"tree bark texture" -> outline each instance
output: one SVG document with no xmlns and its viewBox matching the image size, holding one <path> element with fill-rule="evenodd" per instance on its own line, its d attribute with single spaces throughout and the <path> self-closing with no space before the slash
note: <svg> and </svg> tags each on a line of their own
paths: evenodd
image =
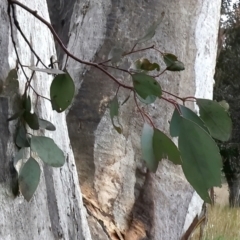
<svg viewBox="0 0 240 240">
<path fill-rule="evenodd" d="M 69 59 L 66 65 L 79 90 L 74 103 L 67 116 L 68 126 L 81 184 L 84 204 L 88 213 L 88 225 L 85 218 L 85 210 L 83 206 L 73 154 L 71 148 L 64 114 L 58 114 L 52 111 L 50 103 L 41 99 L 37 115 L 54 123 L 57 129 L 55 133 L 43 133 L 47 136 L 51 136 L 64 152 L 66 157 L 66 163 L 60 170 L 42 166 L 41 182 L 32 200 L 28 204 L 21 196 L 14 199 L 11 190 L 11 185 L 16 177 L 11 161 L 17 150 L 13 142 L 16 122 L 7 123 L 6 119 L 16 111 L 18 94 L 13 92 L 8 92 L 0 97 L 1 127 L 0 147 L 2 155 L 1 161 L 0 214 L 0 239 L 97 239 L 124 239 L 128 240 L 149 239 L 153 240 L 170 239 L 179 239 L 201 208 L 202 202 L 184 178 L 181 168 L 173 165 L 166 160 L 161 162 L 156 174 L 148 174 L 141 158 L 140 146 L 140 136 L 143 123 L 132 99 L 121 107 L 120 120 L 124 130 L 122 135 L 117 134 L 111 125 L 107 104 L 118 88 L 108 77 L 95 69 L 86 67 Z M 199 97 L 211 98 L 216 54 L 216 43 L 221 1 L 202 0 L 192 1 L 183 0 L 161 1 L 92 0 L 60 1 L 52 0 L 52 4 L 60 9 L 49 8 L 51 16 L 55 16 L 55 27 L 70 51 L 84 60 L 100 62 L 106 60 L 112 46 L 119 45 L 129 51 L 138 37 L 142 36 L 154 20 L 164 11 L 165 17 L 154 38 L 149 43 L 164 51 L 176 54 L 185 64 L 186 70 L 179 73 L 167 73 L 159 79 L 163 89 L 181 96 L 193 95 Z M 25 34 L 44 62 L 48 62 L 54 52 L 53 39 L 46 28 L 32 16 L 17 7 L 17 18 Z M 9 70 L 15 67 L 16 59 L 9 32 L 9 23 L 7 13 L 7 1 L 2 1 L 0 18 L 1 22 L 0 29 L 0 74 L 3 84 Z M 144 106 L 158 127 L 168 134 L 169 122 L 173 110 L 172 106 L 162 101 L 157 101 L 154 105 Z M 21 60 L 24 65 L 36 65 L 36 60 L 19 34 L 14 29 L 14 35 Z M 47 95 L 52 77 L 45 74 L 37 73 L 32 85 L 41 95 Z M 34 9 L 47 20 L 49 18 L 45 1 L 22 1 L 21 2 Z M 142 53 L 156 63 L 162 61 L 160 55 L 152 51 Z M 132 80 L 121 72 L 112 71 L 114 75 L 124 83 L 130 84 Z M 136 54 L 125 59 L 122 67 L 129 67 L 132 62 L 144 55 Z M 25 80 L 20 69 L 19 72 L 20 94 L 23 93 Z M 120 101 L 124 100 L 128 92 L 120 88 L 119 97 Z M 61 58 L 64 54 L 59 51 L 57 55 Z M 60 60 L 65 63 L 66 58 Z"/>
<path fill-rule="evenodd" d="M 123 127 L 123 134 L 119 135 L 112 127 L 107 106 L 117 90 L 117 86 L 105 75 L 93 68 L 89 68 L 69 59 L 67 63 L 68 69 L 79 88 L 75 101 L 67 116 L 68 128 L 78 170 L 85 205 L 89 214 L 88 219 L 92 234 L 94 239 L 124 239 L 128 240 L 151 239 L 159 240 L 164 239 L 179 239 L 201 208 L 202 202 L 185 179 L 180 167 L 175 166 L 166 160 L 160 163 L 156 174 L 148 174 L 141 158 L 140 143 L 140 137 L 143 123 L 132 98 L 120 108 L 120 121 Z M 175 0 L 169 1 L 157 1 L 95 0 L 75 0 L 75 6 L 67 12 L 65 6 L 71 3 L 67 1 L 49 1 L 49 6 L 62 4 L 62 11 L 56 11 L 50 7 L 49 9 L 52 22 L 58 32 L 68 44 L 68 49 L 83 60 L 98 62 L 106 60 L 112 47 L 119 46 L 126 51 L 130 51 L 136 39 L 144 34 L 149 26 L 160 16 L 161 12 L 165 11 L 165 17 L 152 40 L 138 47 L 142 47 L 154 45 L 164 52 L 170 52 L 178 56 L 185 64 L 186 69 L 182 72 L 168 72 L 160 77 L 159 81 L 163 89 L 180 96 L 193 96 L 207 98 L 212 98 L 213 81 L 217 44 L 217 38 L 221 1 L 204 0 L 200 1 Z M 143 108 L 149 112 L 156 126 L 168 134 L 169 128 L 169 122 L 173 110 L 172 106 L 162 100 Z M 123 67 L 129 67 L 131 63 L 141 57 L 146 57 L 155 62 L 162 63 L 161 56 L 153 51 L 147 51 L 126 57 L 122 64 Z M 110 71 L 125 84 L 131 84 L 131 79 L 120 71 Z M 123 89 L 119 89 L 120 103 L 130 94 Z M 64 23 L 70 23 L 62 28 L 60 19 L 64 19 Z M 65 64 L 65 59 L 59 59 Z M 66 40 L 67 33 L 70 38 Z"/>
<path fill-rule="evenodd" d="M 19 106 L 19 97 L 23 93 L 26 81 L 20 68 L 18 72 L 19 90 L 9 87 L 5 79 L 10 69 L 16 68 L 16 57 L 10 35 L 10 28 L 7 10 L 7 0 L 2 0 L 0 6 L 0 77 L 1 81 L 0 102 L 0 148 L 1 156 L 0 161 L 1 165 L 0 169 L 0 239 L 8 240 L 57 239 L 91 239 L 79 186 L 77 172 L 75 163 L 69 140 L 65 114 L 58 114 L 52 111 L 51 103 L 39 98 L 37 112 L 38 116 L 53 122 L 58 130 L 52 133 L 40 131 L 41 136 L 43 134 L 52 138 L 64 152 L 66 159 L 65 165 L 61 168 L 53 168 L 41 165 L 42 170 L 40 183 L 36 192 L 30 202 L 25 201 L 22 195 L 14 198 L 12 191 L 12 186 L 16 181 L 16 172 L 13 167 L 13 158 L 17 151 L 14 141 L 17 121 L 7 122 L 7 118 L 17 111 Z M 56 53 L 53 39 L 48 29 L 40 22 L 21 8 L 16 7 L 16 17 L 25 35 L 35 50 L 44 62 L 48 64 L 50 56 Z M 36 65 L 36 59 L 31 52 L 23 39 L 14 27 L 14 37 L 20 60 L 25 65 Z M 33 88 L 41 95 L 49 96 L 49 90 L 51 81 L 53 77 L 47 74 L 36 73 L 32 81 Z M 35 10 L 44 18 L 50 22 L 46 1 L 22 1 L 22 3 Z M 25 68 L 26 73 L 30 78 L 31 72 Z M 31 133 L 36 135 L 40 132 L 28 130 Z M 36 99 L 32 93 L 30 93 L 34 102 Z"/>
</svg>

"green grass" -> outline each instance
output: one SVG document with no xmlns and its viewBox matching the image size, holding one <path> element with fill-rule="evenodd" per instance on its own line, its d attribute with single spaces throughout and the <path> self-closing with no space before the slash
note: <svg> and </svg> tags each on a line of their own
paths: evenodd
<svg viewBox="0 0 240 240">
<path fill-rule="evenodd" d="M 208 206 L 208 221 L 206 226 L 205 227 L 204 232 L 204 236 L 202 240 L 240 240 L 240 209 L 235 208 L 230 208 L 226 206 L 214 205 L 216 206 L 210 207 L 212 206 Z M 192 235 L 191 240 L 199 240 L 199 234 L 200 228 L 198 227 L 194 232 L 193 237 Z"/>
</svg>

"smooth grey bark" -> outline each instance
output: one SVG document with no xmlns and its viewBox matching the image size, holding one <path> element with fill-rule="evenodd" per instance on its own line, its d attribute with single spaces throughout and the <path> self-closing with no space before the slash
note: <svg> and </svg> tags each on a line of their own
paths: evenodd
<svg viewBox="0 0 240 240">
<path fill-rule="evenodd" d="M 75 102 L 68 115 L 68 123 L 73 150 L 76 157 L 81 186 L 84 196 L 84 203 L 89 214 L 88 221 L 93 239 L 178 239 L 201 208 L 201 202 L 183 176 L 181 168 L 173 165 L 166 160 L 161 162 L 156 174 L 148 174 L 142 160 L 139 146 L 142 122 L 132 99 L 121 108 L 120 120 L 124 128 L 123 135 L 118 135 L 111 126 L 107 105 L 117 88 L 106 76 L 95 69 L 88 68 L 69 59 L 68 68 L 79 89 Z M 220 0 L 217 2 L 208 0 L 200 1 L 152 1 L 150 5 L 147 1 L 76 1 L 72 14 L 70 9 L 66 21 L 70 21 L 68 46 L 71 52 L 87 61 L 101 61 L 106 59 L 112 46 L 120 45 L 127 50 L 131 49 L 133 43 L 164 10 L 166 15 L 162 24 L 152 42 L 163 51 L 175 53 L 185 64 L 187 69 L 181 73 L 168 73 L 160 78 L 162 87 L 170 92 L 181 95 L 195 95 L 199 97 L 211 97 L 216 51 L 216 39 L 220 8 Z M 68 138 L 64 114 L 53 113 L 49 103 L 41 101 L 38 114 L 54 123 L 58 130 L 52 136 L 68 157 L 65 166 L 60 169 L 43 168 L 41 183 L 33 199 L 28 204 L 20 197 L 14 199 L 10 187 L 11 181 L 17 175 L 12 169 L 11 162 L 16 150 L 13 143 L 13 135 L 16 123 L 6 123 L 6 118 L 13 113 L 13 96 L 5 95 L 0 99 L 1 125 L 1 148 L 3 169 L 1 181 L 0 208 L 0 239 L 91 239 L 85 219 L 85 214 L 78 185 L 74 160 Z M 47 62 L 54 52 L 53 41 L 46 29 L 32 17 L 19 9 L 17 13 L 18 20 L 40 56 Z M 9 28 L 6 10 L 6 1 L 1 3 L 0 48 L 1 56 L 7 57 L 0 60 L 0 76 L 4 81 L 10 68 L 15 67 L 16 60 L 9 35 Z M 150 114 L 159 128 L 166 132 L 168 131 L 168 124 L 172 111 L 172 107 L 160 101 L 145 108 Z M 31 65 L 36 62 L 20 36 L 16 35 L 20 56 L 25 65 Z M 46 92 L 52 77 L 38 73 L 34 81 L 34 86 L 40 94 Z M 45 1 L 22 1 L 48 19 Z M 127 84 L 131 83 L 131 79 L 119 72 L 112 71 L 114 75 Z M 160 55 L 150 52 L 143 55 L 155 61 L 161 61 Z M 137 54 L 126 59 L 123 65 L 127 67 L 142 54 Z M 20 93 L 22 94 L 25 80 L 19 70 Z M 129 94 L 121 89 L 119 97 L 121 101 Z"/>
<path fill-rule="evenodd" d="M 184 178 L 181 168 L 174 165 L 167 161 L 162 161 L 156 174 L 148 174 L 141 159 L 140 140 L 142 120 L 131 98 L 120 110 L 120 121 L 124 129 L 122 136 L 115 132 L 112 126 L 107 108 L 108 103 L 116 91 L 117 87 L 107 76 L 93 68 L 89 68 L 69 59 L 67 66 L 79 89 L 74 103 L 67 116 L 69 133 L 75 157 L 85 204 L 91 219 L 89 223 L 92 233 L 98 231 L 98 236 L 93 239 L 175 239 L 179 239 L 183 232 L 187 229 L 195 215 L 199 213 L 202 202 Z M 138 47 L 153 45 L 165 52 L 170 52 L 177 55 L 185 64 L 186 70 L 180 73 L 167 73 L 159 78 L 162 88 L 170 92 L 182 96 L 212 97 L 213 77 L 215 66 L 218 27 L 221 1 L 188 1 L 184 0 L 162 1 L 127 1 L 123 0 L 115 1 L 77 0 L 74 7 L 68 32 L 63 31 L 58 15 L 53 9 L 49 9 L 53 23 L 60 35 L 69 36 L 68 49 L 83 60 L 98 62 L 106 60 L 110 51 L 113 46 L 121 46 L 125 51 L 129 51 L 137 38 L 143 35 L 152 22 L 160 16 L 161 12 L 165 11 L 165 17 L 154 38 L 147 43 Z M 173 108 L 160 100 L 149 106 L 144 106 L 145 110 L 149 112 L 157 127 L 168 133 L 169 123 Z M 129 67 L 131 62 L 143 56 L 149 58 L 153 61 L 162 63 L 161 56 L 155 52 L 150 51 L 126 57 L 121 66 Z M 109 71 L 125 84 L 131 84 L 131 78 L 119 71 Z M 120 88 L 119 97 L 121 103 L 129 93 Z M 55 5 L 60 3 L 67 6 L 68 1 L 48 1 Z"/>
<path fill-rule="evenodd" d="M 53 133 L 49 133 L 42 131 L 31 131 L 29 128 L 29 132 L 35 135 L 39 134 L 51 137 L 63 151 L 66 158 L 66 164 L 61 168 L 53 168 L 45 166 L 41 164 L 42 171 L 40 183 L 37 190 L 32 199 L 28 203 L 21 195 L 14 198 L 12 190 L 12 185 L 16 183 L 17 174 L 13 167 L 13 159 L 17 151 L 14 141 L 17 124 L 17 121 L 8 122 L 7 118 L 17 111 L 20 103 L 19 98 L 23 92 L 26 81 L 20 68 L 18 72 L 19 89 L 9 87 L 6 78 L 9 70 L 16 67 L 16 57 L 10 35 L 9 21 L 7 13 L 7 1 L 5 0 L 0 2 L 0 80 L 0 132 L 1 136 L 0 141 L 0 151 L 1 155 L 0 162 L 0 239 L 9 240 L 45 239 L 49 240 L 58 239 L 70 239 L 87 240 L 91 238 L 86 218 L 86 211 L 83 206 L 81 194 L 79 187 L 77 173 L 73 155 L 70 144 L 67 130 L 65 114 L 58 114 L 52 111 L 51 104 L 39 98 L 37 110 L 38 116 L 51 121 L 56 126 L 57 130 Z M 46 27 L 25 11 L 17 7 L 16 10 L 16 17 L 25 35 L 30 41 L 32 46 L 44 62 L 48 65 L 50 56 L 56 53 L 53 39 Z M 20 60 L 25 65 L 36 65 L 36 60 L 21 36 L 14 27 L 14 37 Z M 41 95 L 48 96 L 52 76 L 47 74 L 36 73 L 32 81 L 32 85 L 37 92 Z M 40 15 L 49 21 L 47 6 L 45 1 L 34 0 L 32 1 L 20 1 L 34 10 L 37 10 Z M 30 91 L 33 102 L 33 107 L 36 100 L 33 93 Z M 31 76 L 31 72 L 26 68 L 25 70 L 28 76 Z"/>
</svg>

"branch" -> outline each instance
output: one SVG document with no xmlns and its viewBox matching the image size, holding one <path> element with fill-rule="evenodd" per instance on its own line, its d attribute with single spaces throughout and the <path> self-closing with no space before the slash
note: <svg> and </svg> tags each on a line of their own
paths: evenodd
<svg viewBox="0 0 240 240">
<path fill-rule="evenodd" d="M 31 14 L 45 25 L 46 25 L 53 35 L 55 39 L 65 53 L 70 57 L 76 61 L 82 64 L 89 65 L 87 66 L 92 66 L 98 69 L 104 73 L 109 77 L 115 82 L 122 87 L 128 89 L 132 90 L 134 88 L 121 83 L 117 80 L 117 79 L 99 65 L 99 64 L 86 61 L 83 60 L 70 53 L 57 34 L 50 23 L 45 20 L 45 19 L 38 15 L 37 11 L 35 11 L 29 8 L 23 4 L 18 1 L 14 0 L 8 0 L 9 4 L 15 4 L 19 6 Z"/>
</svg>

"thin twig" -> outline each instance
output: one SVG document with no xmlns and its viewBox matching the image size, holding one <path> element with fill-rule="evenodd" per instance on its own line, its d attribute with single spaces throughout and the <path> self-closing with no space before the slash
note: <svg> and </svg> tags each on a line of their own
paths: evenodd
<svg viewBox="0 0 240 240">
<path fill-rule="evenodd" d="M 21 68 L 24 75 L 25 75 L 26 79 L 28 79 L 28 77 L 24 69 L 19 56 L 17 49 L 15 40 L 13 34 L 14 36 L 13 32 L 13 28 L 11 15 L 11 11 L 10 4 L 8 6 L 8 11 L 7 11 L 8 13 L 10 25 L 11 38 L 13 45 L 14 49 L 17 59 L 18 62 Z"/>
<path fill-rule="evenodd" d="M 145 121 L 144 116 L 141 109 L 140 108 L 138 104 L 136 96 L 136 92 L 134 92 L 134 100 L 139 112 L 140 112 L 141 115 L 143 119 L 143 121 Z"/>
<path fill-rule="evenodd" d="M 12 4 L 13 17 L 14 23 L 18 31 L 20 32 L 21 36 L 22 36 L 29 47 L 31 51 L 35 56 L 40 63 L 41 61 L 42 66 L 43 65 L 46 69 L 47 67 L 35 51 L 31 45 L 31 44 L 26 37 L 21 28 L 18 21 L 17 20 L 14 12 L 15 10 L 13 5 Z"/>
<path fill-rule="evenodd" d="M 125 72 L 131 75 L 133 74 L 129 71 L 125 69 L 113 66 L 107 65 L 103 64 L 105 65 L 101 65 L 108 68 L 111 68 L 122 71 L 123 72 Z"/>
<path fill-rule="evenodd" d="M 162 92 L 172 96 L 182 101 L 183 102 L 184 102 L 184 98 L 182 98 L 176 95 L 164 90 L 162 90 Z"/>
<path fill-rule="evenodd" d="M 120 85 L 122 87 L 128 89 L 132 89 L 132 87 L 121 83 L 113 76 L 108 72 L 96 63 L 85 61 L 77 57 L 71 53 L 70 53 L 61 40 L 53 28 L 51 24 L 46 21 L 45 19 L 38 15 L 37 11 L 35 11 L 29 8 L 23 4 L 18 1 L 14 0 L 8 0 L 10 4 L 15 4 L 19 6 L 31 14 L 39 20 L 45 25 L 46 25 L 53 35 L 57 42 L 65 53 L 70 57 L 76 61 L 83 64 L 95 67 L 96 68 L 103 72 L 109 77 L 116 83 Z"/>
</svg>

